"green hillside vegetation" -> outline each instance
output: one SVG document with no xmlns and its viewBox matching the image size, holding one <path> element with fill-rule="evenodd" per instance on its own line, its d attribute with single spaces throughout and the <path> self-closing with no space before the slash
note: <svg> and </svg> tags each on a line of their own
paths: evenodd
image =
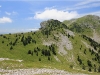
<svg viewBox="0 0 100 75">
<path fill-rule="evenodd" d="M 78 33 L 84 34 L 90 36 L 94 35 L 91 33 L 93 33 L 93 29 L 97 30 L 95 31 L 99 33 L 100 33 L 100 17 L 93 15 L 86 15 L 88 16 L 84 16 L 75 20 L 65 21 L 63 22 L 67 25 L 68 24 L 69 25 L 69 29 Z"/>
<path fill-rule="evenodd" d="M 71 21 L 67 23 L 65 20 L 64 23 L 57 20 L 53 20 L 53 19 L 46 21 L 45 21 L 41 23 L 41 27 L 38 31 L 32 32 L 22 33 L 10 34 L 12 33 L 0 35 L 0 58 L 4 58 L 15 59 L 13 60 L 8 60 L 0 61 L 0 68 L 8 69 L 23 68 L 37 68 L 35 67 L 42 68 L 44 67 L 49 68 L 54 68 L 66 70 L 74 73 L 75 72 L 79 72 L 96 75 L 96 74 L 98 75 L 100 71 L 100 44 L 95 41 L 88 36 L 91 36 L 92 34 L 92 28 L 98 28 L 97 31 L 98 33 L 99 28 L 100 24 L 99 26 L 100 21 L 98 20 L 94 21 L 95 19 L 90 15 L 83 17 L 78 19 L 71 23 Z M 69 49 L 64 45 L 62 45 L 62 39 L 67 43 L 67 38 L 71 43 L 72 47 Z M 66 54 L 59 52 L 59 48 L 62 47 L 66 53 Z M 68 31 L 65 30 L 73 31 L 73 34 L 75 35 L 71 35 Z M 22 62 L 14 61 L 15 60 L 23 60 Z M 86 44 L 89 45 L 87 48 Z M 95 26 L 93 25 L 97 25 L 97 27 Z M 69 45 L 71 44 L 69 43 L 67 44 Z M 65 25 L 68 24 L 70 25 Z M 92 23 L 91 21 L 92 19 Z M 8 67 L 10 68 L 7 68 Z"/>
</svg>

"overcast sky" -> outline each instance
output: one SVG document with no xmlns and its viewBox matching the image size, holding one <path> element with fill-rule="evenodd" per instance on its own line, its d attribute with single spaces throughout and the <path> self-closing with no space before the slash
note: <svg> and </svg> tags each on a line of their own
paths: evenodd
<svg viewBox="0 0 100 75">
<path fill-rule="evenodd" d="M 90 14 L 96 15 L 100 16 L 100 0 L 0 0 L 0 33 L 12 33 L 17 32 L 24 31 L 24 32 L 33 30 L 33 31 L 38 29 L 39 27 L 40 29 L 40 22 L 45 20 L 52 19 L 56 19 L 60 21 L 68 20 L 79 17 Z"/>
</svg>

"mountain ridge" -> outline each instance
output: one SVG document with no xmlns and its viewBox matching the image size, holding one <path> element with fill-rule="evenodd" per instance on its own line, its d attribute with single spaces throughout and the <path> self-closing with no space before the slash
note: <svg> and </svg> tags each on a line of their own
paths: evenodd
<svg viewBox="0 0 100 75">
<path fill-rule="evenodd" d="M 20 62 L 12 60 L 8 60 L 0 61 L 0 68 L 4 68 L 3 69 L 7 68 L 8 65 L 9 69 L 20 68 L 35 68 L 33 67 L 40 68 L 44 68 L 45 66 L 48 68 L 50 67 L 60 69 L 67 70 L 71 72 L 80 73 L 80 72 L 88 74 L 92 75 L 91 74 L 95 75 L 95 74 L 99 75 L 100 69 L 100 43 L 95 41 L 93 38 L 93 29 L 89 26 L 95 26 L 94 23 L 97 23 L 98 29 L 95 29 L 95 32 L 99 34 L 98 31 L 100 25 L 99 24 L 100 18 L 99 21 L 97 16 L 96 19 L 98 21 L 93 21 L 91 24 L 91 16 L 93 20 L 95 20 L 94 16 L 90 15 L 87 16 L 73 20 L 73 22 L 71 22 L 71 21 L 66 24 L 64 20 L 64 22 L 59 22 L 61 21 L 51 19 L 40 23 L 41 27 L 38 31 L 32 32 L 23 33 L 9 34 L 0 35 L 0 54 L 0 58 L 6 58 L 13 59 L 18 60 L 16 59 L 23 60 Z M 22 64 L 23 65 L 19 67 L 14 65 L 18 65 Z M 13 66 L 10 66 L 11 63 L 13 63 Z M 85 26 L 82 26 L 83 25 Z M 6 64 L 3 64 L 4 63 Z"/>
</svg>

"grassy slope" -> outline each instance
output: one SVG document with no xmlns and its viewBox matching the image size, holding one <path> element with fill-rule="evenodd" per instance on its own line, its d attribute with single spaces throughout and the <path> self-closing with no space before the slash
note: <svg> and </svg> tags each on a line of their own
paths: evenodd
<svg viewBox="0 0 100 75">
<path fill-rule="evenodd" d="M 30 32 L 22 34 L 21 33 L 17 34 L 17 36 L 16 38 L 16 34 L 8 34 L 1 36 L 0 37 L 0 57 L 3 58 L 19 59 L 24 60 L 23 62 L 11 61 L 13 60 L 7 61 L 0 61 L 0 67 L 5 68 L 5 70 L 8 66 L 11 70 L 11 68 L 30 68 L 34 67 L 43 68 L 41 67 L 53 68 L 64 69 L 68 71 L 75 72 L 81 72 L 88 73 L 88 68 L 89 67 L 86 67 L 86 69 L 87 71 L 83 71 L 82 69 L 82 65 L 79 65 L 79 61 L 78 63 L 77 58 L 78 54 L 82 60 L 82 62 L 85 64 L 83 65 L 87 66 L 87 62 L 88 58 L 89 59 L 91 60 L 93 56 L 91 56 L 91 55 L 88 48 L 86 48 L 86 46 L 80 41 L 82 40 L 86 41 L 88 44 L 89 42 L 85 40 L 81 37 L 79 36 L 80 34 L 75 33 L 75 36 L 73 40 L 71 37 L 69 39 L 71 40 L 73 47 L 73 49 L 71 50 L 67 50 L 66 48 L 67 54 L 68 55 L 62 56 L 57 53 L 57 56 L 61 62 L 57 62 L 54 58 L 54 57 L 53 53 L 50 57 L 52 60 L 49 61 L 48 58 L 49 57 L 41 56 L 41 52 L 38 52 L 38 57 L 34 52 L 33 55 L 34 56 L 27 54 L 28 52 L 28 50 L 32 50 L 33 52 L 34 48 L 38 47 L 41 48 L 45 48 L 43 49 L 47 48 L 46 46 L 42 45 L 42 41 L 43 39 L 48 40 L 57 41 L 55 40 L 54 39 L 54 34 L 57 34 L 59 32 L 63 34 L 64 35 L 66 35 L 66 32 L 65 34 L 62 28 L 60 29 L 58 29 L 51 32 L 51 36 L 50 34 L 48 39 L 46 36 L 47 35 L 43 35 L 40 30 L 34 33 L 35 32 Z M 35 43 L 31 43 L 25 46 L 24 47 L 21 41 L 21 38 L 24 34 L 24 37 L 26 37 L 30 35 L 31 37 L 32 35 L 32 38 L 36 40 L 36 45 Z M 11 45 L 9 45 L 9 44 L 12 40 L 13 43 L 16 39 L 17 38 L 19 38 L 16 45 L 15 46 L 14 45 L 12 50 L 10 50 Z M 3 37 L 5 36 L 10 39 L 9 40 Z M 86 54 L 84 54 L 84 49 L 86 49 Z M 98 65 L 97 63 L 93 61 L 93 63 L 97 64 L 98 67 L 99 63 Z M 80 50 L 81 45 L 82 45 L 82 49 Z M 41 58 L 41 61 L 39 61 L 39 58 Z M 72 69 L 73 66 L 76 69 Z M 14 67 L 10 66 L 13 65 Z M 4 43 L 1 42 L 4 41 Z M 57 48 L 56 51 L 58 51 Z M 66 37 L 68 37 L 67 35 Z M 8 44 L 8 47 L 7 45 Z M 72 59 L 69 59 L 70 58 Z M 14 64 L 11 64 L 12 63 Z"/>
<path fill-rule="evenodd" d="M 95 29 L 97 33 L 100 33 L 100 17 L 93 15 L 86 15 L 88 16 L 84 16 L 75 20 L 66 21 L 66 19 L 63 23 L 67 25 L 68 25 L 69 28 L 74 31 L 77 32 L 78 29 L 80 31 L 78 33 L 84 34 L 90 36 L 90 37 L 93 36 L 93 29 Z M 76 24 L 76 25 L 75 26 L 75 24 Z"/>
<path fill-rule="evenodd" d="M 97 61 L 92 60 L 92 58 L 95 58 L 95 55 L 91 55 L 91 51 L 90 53 L 89 48 L 85 48 L 87 47 L 80 41 L 83 40 L 90 45 L 89 41 L 82 39 L 84 38 L 79 37 L 79 35 L 83 35 L 82 34 L 87 36 L 91 36 L 89 37 L 93 36 L 93 30 L 92 30 L 94 28 L 98 34 L 99 32 L 100 28 L 99 30 L 100 26 L 99 28 L 100 24 L 98 23 L 100 23 L 100 19 L 98 19 L 98 17 L 90 15 L 80 18 L 73 22 L 66 21 L 62 22 L 65 23 L 69 28 L 70 29 L 73 31 L 79 33 L 75 35 L 77 35 L 75 39 L 73 40 L 72 38 L 71 40 L 73 43 L 74 47 L 74 51 L 72 51 L 76 59 L 78 55 L 79 55 L 82 60 L 82 61 L 84 64 L 86 68 L 87 71 L 89 68 L 87 64 L 87 60 L 89 60 L 93 63 L 92 64 L 93 67 L 91 69 L 93 72 L 95 67 L 93 65 L 95 64 L 97 69 L 100 65 Z M 83 29 L 82 33 L 81 31 L 79 32 L 76 31 L 79 30 L 80 28 L 82 30 Z M 86 49 L 86 54 L 84 54 L 84 49 Z M 81 50 L 80 51 L 81 44 L 82 46 Z M 82 65 L 78 66 L 80 67 L 84 66 Z M 75 25 L 76 23 L 76 27 Z M 77 40 L 77 44 L 76 42 Z M 79 63 L 78 61 L 77 63 Z M 92 26 L 92 29 L 91 28 Z"/>
</svg>

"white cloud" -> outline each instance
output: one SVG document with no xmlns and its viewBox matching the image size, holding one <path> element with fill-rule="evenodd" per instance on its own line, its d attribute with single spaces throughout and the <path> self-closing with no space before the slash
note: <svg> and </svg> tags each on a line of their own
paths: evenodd
<svg viewBox="0 0 100 75">
<path fill-rule="evenodd" d="M 6 13 L 5 14 L 10 15 L 12 14 L 8 12 L 4 12 Z"/>
<path fill-rule="evenodd" d="M 1 18 L 0 19 L 0 23 L 11 23 L 13 21 L 9 18 L 7 17 L 3 17 Z"/>
<path fill-rule="evenodd" d="M 100 11 L 95 11 L 97 12 L 93 12 L 81 14 L 77 17 L 81 17 L 87 15 L 95 15 L 100 17 Z"/>
<path fill-rule="evenodd" d="M 95 2 L 100 2 L 100 0 L 85 0 L 87 1 L 82 1 L 76 4 L 75 6 L 79 6 L 84 5 Z"/>
<path fill-rule="evenodd" d="M 98 12 L 93 12 L 89 14 L 100 16 L 100 11 L 96 11 Z"/>
<path fill-rule="evenodd" d="M 17 15 L 18 13 L 14 11 L 12 12 L 5 12 L 5 14 L 10 15 Z"/>
<path fill-rule="evenodd" d="M 76 6 L 72 8 L 68 8 L 65 10 L 74 10 L 86 8 L 99 7 L 100 5 L 99 1 L 98 3 L 94 3 L 86 5 L 80 6 Z"/>
<path fill-rule="evenodd" d="M 14 11 L 12 13 L 13 15 L 17 15 L 18 13 Z"/>
<path fill-rule="evenodd" d="M 56 19 L 60 21 L 69 20 L 73 18 L 76 18 L 78 15 L 79 14 L 75 11 L 70 11 L 72 12 L 66 11 L 65 11 L 54 9 L 45 9 L 45 11 L 38 13 L 35 14 L 34 18 L 37 19 L 45 20 L 50 19 Z"/>
<path fill-rule="evenodd" d="M 0 7 L 2 7 L 1 4 Z"/>
<path fill-rule="evenodd" d="M 64 8 L 67 10 L 73 10 L 71 11 L 75 10 L 87 8 L 98 7 L 100 6 L 100 0 L 88 0 L 84 1 L 78 1 L 80 2 L 74 5 L 74 7 L 73 5 L 71 9 L 70 7 L 68 8 Z"/>
</svg>

